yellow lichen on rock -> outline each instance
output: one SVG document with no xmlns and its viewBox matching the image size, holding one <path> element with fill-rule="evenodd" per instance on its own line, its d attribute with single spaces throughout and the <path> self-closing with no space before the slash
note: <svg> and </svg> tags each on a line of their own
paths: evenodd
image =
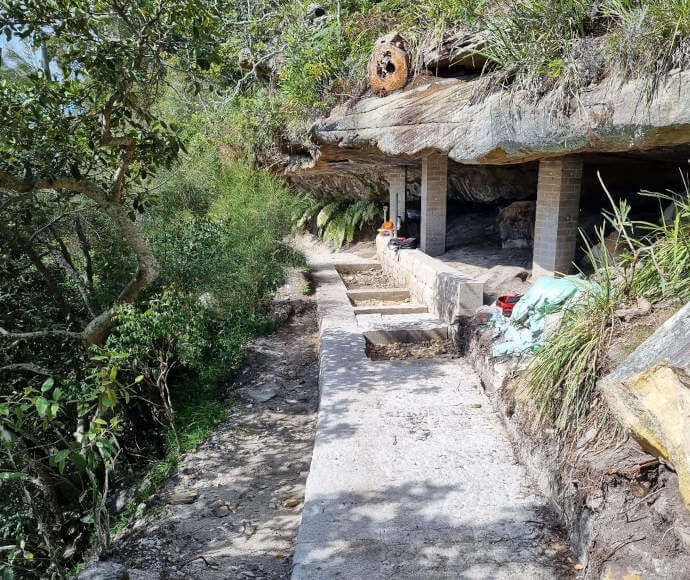
<svg viewBox="0 0 690 580">
<path fill-rule="evenodd" d="M 621 423 L 644 448 L 675 470 L 678 475 L 680 490 L 686 505 L 690 510 L 690 375 L 683 369 L 664 363 L 660 363 L 624 381 L 603 381 L 600 386 L 611 408 Z"/>
<path fill-rule="evenodd" d="M 613 570 L 609 569 L 602 577 L 602 580 L 642 580 L 641 575 L 634 573 L 630 573 L 620 572 L 620 574 L 618 570 Z"/>
</svg>

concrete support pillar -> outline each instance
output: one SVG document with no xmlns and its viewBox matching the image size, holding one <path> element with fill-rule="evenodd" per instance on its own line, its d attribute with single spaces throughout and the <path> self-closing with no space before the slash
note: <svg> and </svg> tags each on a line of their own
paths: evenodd
<svg viewBox="0 0 690 580">
<path fill-rule="evenodd" d="M 393 166 L 388 170 L 389 194 L 390 219 L 396 224 L 397 215 L 401 217 L 401 221 L 405 222 L 406 182 L 406 174 L 405 167 L 401 166 Z"/>
<path fill-rule="evenodd" d="M 552 276 L 557 273 L 569 274 L 574 257 L 578 233 L 578 222 L 583 161 L 577 157 L 565 157 L 540 161 L 535 226 L 535 232 L 532 275 L 536 278 L 542 276 Z"/>
<path fill-rule="evenodd" d="M 446 235 L 447 180 L 448 164 L 447 154 L 431 154 L 422 158 L 421 200 L 420 249 L 429 255 L 436 256 L 445 253 Z"/>
</svg>

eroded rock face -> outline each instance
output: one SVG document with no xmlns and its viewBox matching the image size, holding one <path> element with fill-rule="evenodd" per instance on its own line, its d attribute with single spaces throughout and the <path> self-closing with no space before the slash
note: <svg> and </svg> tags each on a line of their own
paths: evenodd
<svg viewBox="0 0 690 580">
<path fill-rule="evenodd" d="M 505 202 L 527 199 L 536 196 L 537 182 L 537 164 L 527 164 L 499 167 L 469 166 L 451 162 L 448 167 L 448 189 L 449 199 L 461 200 L 479 204 L 492 204 L 500 201 Z M 378 194 L 383 202 L 388 198 L 388 184 L 387 177 L 390 164 L 384 163 L 369 166 L 365 156 L 361 155 L 356 158 L 345 159 L 340 162 L 325 163 L 311 170 L 300 170 L 297 164 L 291 165 L 288 174 L 289 181 L 298 188 L 327 196 L 363 198 Z M 421 168 L 418 163 L 407 165 L 407 193 L 410 200 L 421 196 Z"/>
<path fill-rule="evenodd" d="M 532 247 L 534 238 L 534 227 L 536 207 L 536 202 L 532 201 L 520 201 L 511 204 L 504 208 L 500 209 L 497 217 L 498 229 L 501 241 L 502 248 L 523 248 Z"/>
<path fill-rule="evenodd" d="M 329 189 L 334 176 L 346 176 L 359 192 L 363 191 L 351 176 L 364 175 L 383 192 L 387 191 L 386 170 L 393 165 L 405 165 L 408 169 L 408 193 L 418 195 L 421 158 L 430 151 L 446 152 L 449 157 L 449 197 L 484 204 L 531 199 L 536 195 L 538 159 L 580 153 L 600 170 L 609 187 L 632 192 L 640 184 L 631 174 L 640 175 L 646 186 L 663 190 L 678 170 L 676 163 L 665 163 L 663 183 L 657 184 L 650 172 L 633 162 L 642 154 L 657 163 L 665 159 L 661 152 L 676 151 L 676 161 L 685 163 L 685 149 L 690 150 L 690 70 L 671 73 L 648 103 L 645 99 L 647 86 L 643 80 L 624 81 L 614 76 L 585 88 L 577 100 L 565 101 L 562 95 L 553 91 L 537 99 L 532 93 L 506 90 L 488 91 L 486 82 L 476 75 L 449 79 L 430 77 L 428 82 L 416 78 L 413 85 L 384 97 L 370 97 L 336 107 L 327 118 L 318 120 L 310 130 L 315 149 L 291 156 L 285 172 L 290 179 L 309 184 L 313 190 Z M 594 172 L 588 171 L 583 184 L 583 195 L 590 191 L 600 196 L 601 188 Z M 601 160 L 613 153 L 630 161 L 623 170 Z"/>
<path fill-rule="evenodd" d="M 537 187 L 537 168 L 536 164 L 500 167 L 470 166 L 450 162 L 448 171 L 449 193 L 451 198 L 462 199 L 476 203 L 491 204 L 500 200 L 508 201 L 517 200 L 523 200 L 536 195 Z"/>
<path fill-rule="evenodd" d="M 579 152 L 621 152 L 682 145 L 690 142 L 690 70 L 672 73 L 657 91 L 649 103 L 645 102 L 646 85 L 642 79 L 623 83 L 620 78 L 612 77 L 583 91 L 577 101 L 563 102 L 563 96 L 553 91 L 537 101 L 530 92 L 500 90 L 481 97 L 481 81 L 474 78 L 435 80 L 424 85 L 391 94 L 384 99 L 373 97 L 334 109 L 329 117 L 316 123 L 312 131 L 313 140 L 320 145 L 320 163 L 327 162 L 331 158 L 342 161 L 351 149 L 366 148 L 371 164 L 387 156 L 420 156 L 429 150 L 446 151 L 451 159 L 464 164 L 508 164 Z"/>
<path fill-rule="evenodd" d="M 690 303 L 664 324 L 646 341 L 641 345 L 612 373 L 599 382 L 599 386 L 613 412 L 621 423 L 643 448 L 674 469 L 678 475 L 680 490 L 686 505 L 690 510 Z"/>
<path fill-rule="evenodd" d="M 314 193 L 320 196 L 355 199 L 365 199 L 373 196 L 378 197 L 384 202 L 387 198 L 387 183 L 381 173 L 375 170 L 354 174 L 345 173 L 305 174 L 293 175 L 289 177 L 290 183 L 300 189 Z"/>
</svg>

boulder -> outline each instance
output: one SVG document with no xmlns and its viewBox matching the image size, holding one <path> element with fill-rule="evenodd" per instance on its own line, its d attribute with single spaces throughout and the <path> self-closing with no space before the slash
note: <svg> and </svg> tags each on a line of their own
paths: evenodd
<svg viewBox="0 0 690 580">
<path fill-rule="evenodd" d="M 532 247 L 534 238 L 534 229 L 536 206 L 536 202 L 532 201 L 519 201 L 511 204 L 499 210 L 497 218 L 498 229 L 501 241 L 502 248 L 517 248 Z"/>
<path fill-rule="evenodd" d="M 686 505 L 690 510 L 690 374 L 684 370 L 664 363 L 660 363 L 622 382 L 611 381 L 604 382 L 602 388 L 609 406 L 623 426 L 644 449 L 675 470 L 678 476 L 680 490 Z"/>
<path fill-rule="evenodd" d="M 431 40 L 423 45 L 420 50 L 421 54 L 422 65 L 433 72 L 446 71 L 450 70 L 454 72 L 461 70 L 468 72 L 478 72 L 482 70 L 488 59 L 480 53 L 485 47 L 485 42 L 481 34 L 474 31 L 469 31 L 462 29 L 457 29 L 445 34 L 440 41 Z"/>
<path fill-rule="evenodd" d="M 169 502 L 173 505 L 178 505 L 189 504 L 193 503 L 197 501 L 199 497 L 198 491 L 194 490 L 176 490 L 171 494 Z"/>
<path fill-rule="evenodd" d="M 479 281 L 483 282 L 483 289 L 485 302 L 492 302 L 502 295 L 519 294 L 523 294 L 528 290 L 530 285 L 527 281 L 530 273 L 522 267 L 497 265 L 490 269 L 484 275 L 479 277 Z"/>
<path fill-rule="evenodd" d="M 115 562 L 101 561 L 95 561 L 89 565 L 77 576 L 77 580 L 127 580 L 127 567 L 121 564 Z"/>
<path fill-rule="evenodd" d="M 690 303 L 665 323 L 610 374 L 599 382 L 599 387 L 612 411 L 625 429 L 646 450 L 657 457 L 677 472 L 680 490 L 686 505 L 690 510 Z"/>
<path fill-rule="evenodd" d="M 637 348 L 609 375 L 602 380 L 622 381 L 635 375 L 660 362 L 665 361 L 674 366 L 690 371 L 690 304 L 687 304 L 658 328 L 654 334 Z"/>
</svg>

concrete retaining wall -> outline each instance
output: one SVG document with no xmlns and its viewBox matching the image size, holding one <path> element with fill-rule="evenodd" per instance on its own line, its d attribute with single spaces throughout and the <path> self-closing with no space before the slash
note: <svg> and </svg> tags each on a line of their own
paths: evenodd
<svg viewBox="0 0 690 580">
<path fill-rule="evenodd" d="M 441 261 L 418 250 L 401 250 L 396 252 L 386 247 L 390 238 L 377 236 L 376 240 L 377 256 L 383 268 L 399 285 L 407 287 L 412 295 L 417 301 L 426 305 L 433 314 L 446 323 L 453 324 L 461 317 L 473 314 L 483 304 L 483 284 L 471 278 L 465 276 Z"/>
</svg>

